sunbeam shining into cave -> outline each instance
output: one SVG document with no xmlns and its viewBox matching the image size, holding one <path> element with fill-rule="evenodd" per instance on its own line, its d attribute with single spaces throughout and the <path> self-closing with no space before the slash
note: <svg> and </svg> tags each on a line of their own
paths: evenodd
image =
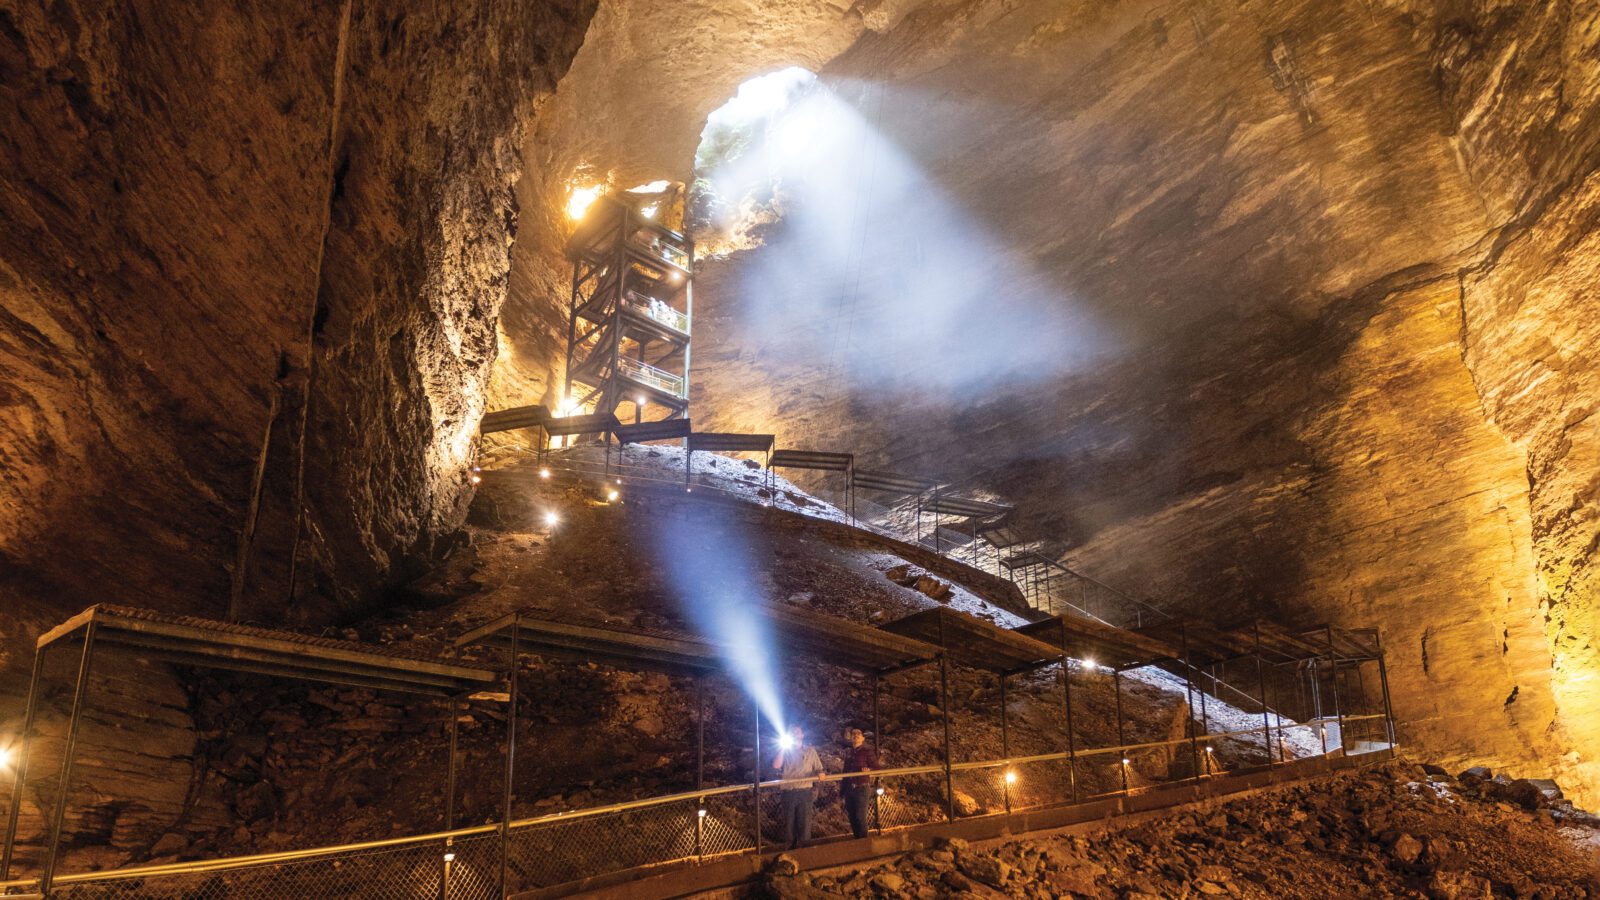
<svg viewBox="0 0 1600 900">
<path fill-rule="evenodd" d="M 718 646 L 729 671 L 756 706 L 768 726 L 783 734 L 786 725 L 778 679 L 778 648 L 768 621 L 760 609 L 763 594 L 756 572 L 754 552 L 735 522 L 695 508 L 666 527 L 651 528 L 652 547 L 682 610 L 700 634 Z"/>
<path fill-rule="evenodd" d="M 868 116 L 895 100 L 875 85 L 849 85 L 850 94 L 862 96 L 867 115 L 808 71 L 791 67 L 747 81 L 726 105 L 709 115 L 697 154 L 691 213 L 708 255 L 738 255 L 737 284 L 751 334 L 768 351 L 826 366 L 849 377 L 848 387 L 865 387 L 894 396 L 973 397 L 1072 373 L 1111 348 L 1090 315 L 959 204 L 905 152 L 880 133 Z"/>
</svg>

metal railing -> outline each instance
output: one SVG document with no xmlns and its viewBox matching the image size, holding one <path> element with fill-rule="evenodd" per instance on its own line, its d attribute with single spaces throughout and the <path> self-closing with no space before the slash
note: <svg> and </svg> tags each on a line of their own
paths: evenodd
<svg viewBox="0 0 1600 900">
<path fill-rule="evenodd" d="M 630 289 L 625 294 L 624 301 L 629 307 L 668 327 L 685 334 L 690 333 L 690 320 L 688 315 L 674 308 L 665 302 Z"/>
<path fill-rule="evenodd" d="M 676 397 L 683 397 L 685 382 L 682 376 L 672 374 L 656 367 L 629 357 L 620 357 L 618 361 L 619 372 L 633 381 L 655 387 Z"/>
<path fill-rule="evenodd" d="M 483 900 L 501 896 L 502 851 L 510 890 L 546 888 L 629 869 L 781 848 L 788 838 L 782 819 L 785 789 L 804 788 L 813 782 L 775 780 L 723 786 L 512 821 L 508 829 L 492 824 L 412 837 L 200 862 L 187 862 L 57 876 L 50 896 L 58 898 L 256 898 L 292 900 L 311 898 L 415 897 L 424 900 Z M 1238 769 L 1278 766 L 1308 756 L 1287 754 L 1280 728 L 1262 727 L 1166 740 L 990 760 L 908 766 L 871 772 L 868 822 L 878 832 L 1033 809 L 1066 806 L 1166 785 L 1203 782 Z M 1322 730 L 1332 735 L 1328 755 L 1351 755 L 1389 749 L 1390 721 L 1380 714 L 1346 716 L 1289 726 Z M 834 774 L 815 781 L 812 841 L 850 834 L 838 795 L 844 776 Z M 0 883 L 0 896 L 36 891 L 36 879 Z M 1222 768 L 1213 747 L 1230 740 L 1231 769 Z"/>
<path fill-rule="evenodd" d="M 651 256 L 673 265 L 685 271 L 690 271 L 691 259 L 687 250 L 658 234 L 652 229 L 642 229 L 632 240 L 634 246 Z"/>
</svg>

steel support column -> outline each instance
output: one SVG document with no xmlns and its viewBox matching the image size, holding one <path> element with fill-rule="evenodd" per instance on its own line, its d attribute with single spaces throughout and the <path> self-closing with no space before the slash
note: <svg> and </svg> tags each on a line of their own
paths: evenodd
<svg viewBox="0 0 1600 900">
<path fill-rule="evenodd" d="M 1186 727 L 1190 737 L 1192 764 L 1191 771 L 1198 777 L 1202 768 L 1198 726 L 1194 714 L 1194 688 L 1192 674 L 1194 670 L 1187 641 L 1187 625 L 1180 625 L 1180 641 L 1185 673 L 1186 703 Z"/>
<path fill-rule="evenodd" d="M 1261 657 L 1259 624 L 1255 624 L 1253 628 L 1255 651 L 1254 655 L 1258 684 L 1258 688 L 1263 708 L 1262 714 L 1264 729 L 1263 736 L 1267 759 L 1267 764 L 1269 768 L 1273 763 L 1273 748 L 1271 720 L 1271 713 L 1267 699 L 1265 673 Z"/>
<path fill-rule="evenodd" d="M 1333 639 L 1331 626 L 1324 627 L 1328 645 L 1330 663 L 1332 667 L 1331 680 L 1332 697 L 1334 705 L 1334 710 L 1339 736 L 1339 750 L 1342 755 L 1345 751 L 1345 733 L 1343 729 L 1343 716 L 1338 683 L 1339 673 L 1339 668 L 1336 648 Z"/>
<path fill-rule="evenodd" d="M 505 779 L 503 799 L 502 820 L 500 830 L 501 843 L 499 882 L 502 896 L 509 896 L 509 885 L 508 876 L 510 823 L 512 815 L 516 746 L 516 730 L 518 719 L 520 632 L 520 614 L 513 616 L 509 651 L 507 732 L 505 762 Z"/>
<path fill-rule="evenodd" d="M 946 803 L 947 821 L 954 822 L 953 780 L 951 750 L 950 723 L 947 659 L 941 654 L 939 667 L 940 679 L 940 690 L 943 731 L 943 754 L 946 789 Z"/>
<path fill-rule="evenodd" d="M 695 686 L 696 720 L 696 790 L 703 788 L 704 762 L 704 742 L 706 713 L 704 699 L 704 676 L 697 675 L 694 680 Z"/>
<path fill-rule="evenodd" d="M 1069 770 L 1069 784 L 1072 800 L 1075 804 L 1079 799 L 1079 791 L 1076 779 L 1076 751 L 1073 716 L 1071 684 L 1070 660 L 1066 653 L 1066 643 L 1065 630 L 1063 627 L 1063 635 L 1061 667 Z"/>
<path fill-rule="evenodd" d="M 459 717 L 461 697 L 453 695 L 448 698 L 449 720 L 447 724 L 448 742 L 448 752 L 444 830 L 449 831 L 454 828 L 454 811 L 458 766 L 458 749 Z"/>
<path fill-rule="evenodd" d="M 1009 747 L 1007 689 L 1008 675 L 1003 673 L 999 675 L 1001 718 L 1002 757 L 1006 760 L 1006 768 L 1002 773 L 1003 797 L 1007 812 L 1011 812 L 1010 783 L 1009 775 L 1011 772 Z"/>
<path fill-rule="evenodd" d="M 1395 726 L 1392 711 L 1388 683 L 1386 674 L 1385 655 L 1380 646 L 1378 657 L 1379 674 L 1384 708 L 1386 733 L 1390 749 L 1394 749 L 1397 742 Z"/>
<path fill-rule="evenodd" d="M 67 804 L 70 791 L 76 741 L 84 709 L 98 625 L 97 620 L 91 619 L 85 629 L 84 641 L 69 719 L 45 861 L 39 884 L 39 893 L 49 896 L 59 857 L 59 851 Z"/>
<path fill-rule="evenodd" d="M 32 668 L 21 735 L 20 755 L 15 768 L 6 828 L 3 856 L 0 860 L 0 881 L 9 879 L 19 817 L 29 760 L 46 648 L 41 647 L 36 650 Z"/>
<path fill-rule="evenodd" d="M 761 753 L 761 716 L 759 704 L 753 702 L 754 714 L 754 754 L 753 793 L 753 813 L 752 818 L 754 834 L 754 853 L 759 857 L 762 851 L 762 815 L 760 786 L 763 768 Z"/>
</svg>

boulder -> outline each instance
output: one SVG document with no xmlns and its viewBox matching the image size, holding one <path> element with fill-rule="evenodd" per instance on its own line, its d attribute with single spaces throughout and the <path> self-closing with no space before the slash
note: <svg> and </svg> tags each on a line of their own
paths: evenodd
<svg viewBox="0 0 1600 900">
<path fill-rule="evenodd" d="M 1491 883 L 1488 879 L 1467 873 L 1457 872 L 1435 871 L 1428 882 L 1427 891 L 1430 900 L 1488 900 L 1493 896 Z"/>
<path fill-rule="evenodd" d="M 1004 886 L 1011 876 L 1013 867 L 996 857 L 988 854 L 962 853 L 957 860 L 957 867 L 965 875 L 975 880 L 996 888 Z"/>
<path fill-rule="evenodd" d="M 1422 842 L 1409 834 L 1399 834 L 1390 848 L 1391 855 L 1398 861 L 1405 865 L 1414 865 L 1423 852 Z"/>
<path fill-rule="evenodd" d="M 978 814 L 982 809 L 981 804 L 971 795 L 959 790 L 954 790 L 952 797 L 956 815 L 962 817 L 968 817 Z"/>
<path fill-rule="evenodd" d="M 898 875 L 890 872 L 885 872 L 875 875 L 871 880 L 872 886 L 883 894 L 892 896 L 900 894 L 905 886 L 905 879 Z"/>
<path fill-rule="evenodd" d="M 1557 800 L 1563 799 L 1563 792 L 1554 781 L 1547 779 L 1519 779 L 1506 786 L 1503 796 L 1526 809 L 1533 810 Z"/>
<path fill-rule="evenodd" d="M 914 584 L 915 589 L 932 599 L 943 602 L 952 598 L 953 590 L 950 584 L 928 575 L 924 574 L 915 579 Z"/>
</svg>

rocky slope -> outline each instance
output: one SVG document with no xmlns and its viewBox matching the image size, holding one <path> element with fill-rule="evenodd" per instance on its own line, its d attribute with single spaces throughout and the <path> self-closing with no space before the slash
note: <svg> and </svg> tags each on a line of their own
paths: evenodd
<svg viewBox="0 0 1600 900">
<path fill-rule="evenodd" d="M 223 673 L 157 667 L 137 666 L 95 684 L 66 824 L 66 871 L 281 850 L 423 833 L 443 826 L 446 710 L 437 699 Z M 755 582 L 740 585 L 765 601 L 791 603 L 868 625 L 941 604 L 1006 624 L 1018 623 L 1014 599 L 991 579 L 942 562 L 930 577 L 938 587 L 903 585 L 889 577 L 911 563 L 881 542 L 819 519 L 643 488 L 606 503 L 595 480 L 539 479 L 525 459 L 485 472 L 464 542 L 439 569 L 405 587 L 389 611 L 358 623 L 338 636 L 423 652 L 444 653 L 457 633 L 517 609 L 622 627 L 702 629 L 660 541 L 687 530 L 704 540 L 732 535 L 714 558 L 733 561 L 706 581 L 739 581 L 738 549 L 755 561 Z M 693 680 L 552 658 L 529 660 L 522 673 L 515 816 L 533 816 L 682 791 L 695 786 Z M 775 654 L 786 714 L 805 721 L 833 772 L 839 769 L 835 736 L 846 725 L 871 728 L 871 687 L 864 676 L 799 653 Z M 474 702 L 461 712 L 458 826 L 499 820 L 503 787 L 504 707 Z M 942 759 L 938 680 L 926 669 L 887 678 L 881 704 L 883 757 L 902 766 Z M 734 677 L 706 678 L 706 784 L 748 781 L 753 757 L 750 697 Z M 1053 668 L 1010 683 L 1010 746 L 1015 754 L 1055 753 L 1066 747 L 1057 671 Z M 991 674 L 953 667 L 951 679 L 953 751 L 958 761 L 999 757 L 998 685 Z M 1181 737 L 1187 707 L 1182 683 L 1153 669 L 1125 676 L 1121 694 L 1129 742 Z M 1081 748 L 1116 744 L 1111 676 L 1079 667 L 1074 674 L 1076 740 Z M 22 808 L 23 871 L 35 863 L 52 780 L 35 773 Z M 1137 752 L 1129 770 L 1135 786 L 1186 776 L 1188 753 Z M 69 691 L 54 691 L 43 711 L 39 759 L 57 759 Z M 1247 735 L 1218 740 L 1215 765 L 1224 769 L 1260 760 L 1262 742 Z M 996 811 L 998 800 L 980 779 L 957 780 L 957 806 L 963 815 Z M 1041 768 L 1028 770 L 1016 802 L 1057 802 L 1069 794 Z M 1086 795 L 1121 787 L 1111 756 L 1079 766 L 1079 786 Z M 942 807 L 942 783 L 932 778 L 902 791 L 908 809 L 922 813 Z M 818 834 L 841 834 L 848 828 L 829 786 L 818 822 Z M 713 479 L 732 488 L 749 468 L 728 458 Z M 1225 704 L 1211 703 L 1213 730 L 1240 728 Z M 780 480 L 783 493 L 830 511 Z M 56 665 L 63 681 L 74 661 L 62 653 Z M 503 665 L 493 652 L 471 652 L 489 666 Z M 555 528 L 543 518 L 552 509 L 560 514 Z"/>
<path fill-rule="evenodd" d="M 1454 780 L 1437 768 L 1393 765 L 1361 773 L 1331 776 L 1222 803 L 1164 813 L 1120 829 L 1089 829 L 974 845 L 958 839 L 870 867 L 802 873 L 782 857 L 751 895 L 784 898 L 857 897 L 1048 897 L 1081 898 L 1235 897 L 1250 898 L 1418 897 L 1444 900 L 1491 897 L 1571 898 L 1600 896 L 1600 872 L 1593 855 L 1600 820 L 1554 795 L 1546 798 L 1532 781 L 1488 780 L 1487 770 Z"/>
<path fill-rule="evenodd" d="M 1181 610 L 1383 626 L 1404 738 L 1449 761 L 1557 765 L 1573 792 L 1592 801 L 1596 776 L 1595 601 L 1597 458 L 1594 307 L 1599 13 L 1588 3 L 1319 1 L 1074 3 L 929 0 L 875 20 L 865 3 L 842 13 L 862 23 L 843 53 L 831 28 L 753 56 L 744 50 L 652 80 L 644 98 L 678 90 L 700 102 L 712 87 L 794 62 L 811 66 L 900 157 L 849 158 L 861 185 L 835 225 L 852 235 L 888 232 L 928 208 L 887 206 L 886 170 L 946 195 L 953 219 L 929 220 L 928 233 L 954 227 L 994 248 L 992 320 L 1015 315 L 1050 341 L 1032 348 L 1026 328 L 995 325 L 1026 359 L 1063 357 L 1021 379 L 960 378 L 996 361 L 979 354 L 985 319 L 909 341 L 886 331 L 872 301 L 912 282 L 894 247 L 830 260 L 798 218 L 768 227 L 766 245 L 699 268 L 693 410 L 700 427 L 775 431 L 790 446 L 854 450 L 866 464 L 935 474 L 1018 501 L 1024 522 L 1065 546 L 1078 569 Z M 533 143 L 554 174 L 616 164 L 621 182 L 691 178 L 684 152 L 701 121 L 641 126 L 605 113 L 581 132 L 537 133 Z M 554 312 L 508 337 L 531 348 L 495 374 L 511 394 L 545 393 L 557 368 Z M 652 21 L 643 4 L 620 3 L 583 52 L 603 59 L 633 46 L 628 24 Z M 644 87 L 628 67 L 563 83 L 561 102 L 577 106 Z M 513 262 L 533 297 L 560 277 L 552 239 Z M 527 183 L 527 201 L 557 221 L 564 183 Z M 644 133 L 661 156 L 621 145 Z M 915 333 L 915 308 L 899 320 Z"/>
</svg>

